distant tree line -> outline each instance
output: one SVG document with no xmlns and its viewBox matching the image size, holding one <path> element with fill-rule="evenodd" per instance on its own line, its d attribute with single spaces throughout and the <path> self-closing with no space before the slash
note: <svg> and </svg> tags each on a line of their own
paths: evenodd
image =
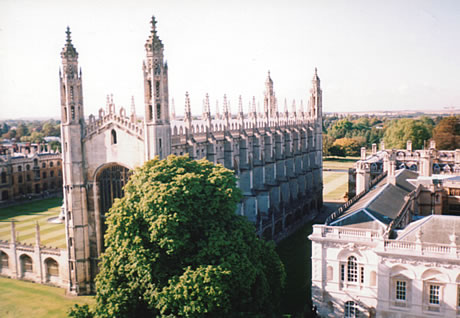
<svg viewBox="0 0 460 318">
<path fill-rule="evenodd" d="M 359 156 L 361 147 L 371 148 L 373 143 L 379 144 L 383 140 L 386 148 L 393 148 L 398 149 L 405 148 L 407 140 L 411 140 L 413 149 L 423 149 L 431 139 L 436 141 L 437 149 L 449 150 L 460 148 L 460 117 L 441 117 L 431 118 L 426 116 L 422 116 L 417 118 L 393 118 L 373 116 L 349 116 L 344 118 L 340 118 L 336 116 L 325 116 L 323 123 L 323 150 L 325 156 Z"/>
<path fill-rule="evenodd" d="M 7 120 L 0 123 L 0 141 L 3 142 L 7 141 L 16 142 L 24 142 L 39 143 L 44 142 L 44 138 L 49 136 L 60 137 L 60 121 L 58 120 L 51 119 L 45 121 L 35 120 L 31 121 L 21 120 Z M 56 141 L 52 141 L 50 144 L 52 149 L 56 150 L 60 150 L 60 143 Z"/>
</svg>

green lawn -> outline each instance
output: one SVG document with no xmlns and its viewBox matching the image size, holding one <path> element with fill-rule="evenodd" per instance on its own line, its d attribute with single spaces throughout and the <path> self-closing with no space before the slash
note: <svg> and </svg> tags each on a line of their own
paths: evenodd
<svg viewBox="0 0 460 318">
<path fill-rule="evenodd" d="M 323 171 L 323 183 L 324 187 L 323 192 L 323 200 L 327 202 L 328 201 L 340 201 L 344 202 L 344 195 L 348 190 L 348 172 Z"/>
<path fill-rule="evenodd" d="M 323 158 L 323 169 L 345 169 L 352 168 L 354 163 L 358 160 L 360 159 L 358 158 L 344 158 L 340 159 L 336 157 L 332 158 Z"/>
<path fill-rule="evenodd" d="M 68 309 L 76 303 L 81 305 L 86 304 L 92 304 L 95 302 L 94 297 L 88 296 L 84 296 L 74 297 L 65 295 L 65 289 L 5 278 L 0 277 L 0 317 L 4 318 L 23 317 L 37 318 L 66 317 Z"/>
<path fill-rule="evenodd" d="M 38 201 L 28 202 L 20 205 L 4 208 L 0 208 L 0 240 L 11 240 L 11 226 L 9 221 L 16 220 L 17 241 L 25 243 L 35 243 L 35 225 L 38 220 L 40 228 L 41 245 L 62 248 L 66 248 L 65 231 L 64 224 L 59 224 L 49 223 L 48 219 L 59 215 L 62 203 L 62 198 L 52 198 Z"/>
</svg>

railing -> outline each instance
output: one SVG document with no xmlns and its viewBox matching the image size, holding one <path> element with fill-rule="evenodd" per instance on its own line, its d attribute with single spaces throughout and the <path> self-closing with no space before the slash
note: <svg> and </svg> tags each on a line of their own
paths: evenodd
<svg viewBox="0 0 460 318">
<path fill-rule="evenodd" d="M 380 233 L 376 230 L 371 230 L 352 228 L 344 228 L 340 227 L 319 225 L 314 225 L 314 232 L 318 233 L 318 229 L 320 229 L 320 233 L 322 237 L 331 237 L 340 238 L 344 237 L 351 238 L 355 238 L 361 241 L 363 240 L 368 241 L 372 241 L 380 238 Z"/>
<path fill-rule="evenodd" d="M 458 254 L 457 254 L 460 250 L 455 246 L 445 244 L 423 243 L 402 241 L 388 240 L 384 240 L 384 250 L 387 251 L 392 250 L 415 251 L 423 255 L 431 254 L 435 254 L 452 255 L 458 258 Z"/>
</svg>

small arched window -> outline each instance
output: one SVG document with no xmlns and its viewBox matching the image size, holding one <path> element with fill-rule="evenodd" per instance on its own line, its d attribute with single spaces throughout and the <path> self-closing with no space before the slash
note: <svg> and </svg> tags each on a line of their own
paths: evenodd
<svg viewBox="0 0 460 318">
<path fill-rule="evenodd" d="M 18 166 L 18 172 L 21 172 L 22 170 L 22 166 Z"/>
<path fill-rule="evenodd" d="M 347 277 L 349 282 L 357 282 L 358 278 L 358 270 L 357 261 L 356 257 L 352 256 L 351 255 L 348 259 L 347 264 Z"/>
<path fill-rule="evenodd" d="M 117 144 L 117 135 L 115 130 L 113 129 L 112 128 L 111 135 L 111 143 L 113 144 Z"/>
<path fill-rule="evenodd" d="M 7 181 L 7 177 L 6 172 L 2 172 L 1 175 L 1 183 L 6 183 Z"/>
</svg>

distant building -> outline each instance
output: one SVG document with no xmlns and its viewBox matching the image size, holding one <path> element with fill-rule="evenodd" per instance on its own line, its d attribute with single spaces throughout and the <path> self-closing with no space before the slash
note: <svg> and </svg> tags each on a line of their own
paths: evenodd
<svg viewBox="0 0 460 318">
<path fill-rule="evenodd" d="M 62 161 L 60 153 L 56 153 L 50 150 L 47 144 L 11 144 L 9 145 L 2 145 L 2 153 L 0 156 L 0 203 L 9 202 L 15 200 L 22 200 L 37 197 L 47 196 L 51 194 L 62 193 Z"/>
<path fill-rule="evenodd" d="M 324 225 L 315 225 L 313 232 L 309 237 L 312 242 L 312 299 L 321 317 L 457 317 L 460 312 L 460 176 L 444 173 L 447 162 L 454 162 L 453 171 L 457 169 L 453 158 L 441 161 L 442 165 L 438 164 L 440 174 L 432 174 L 433 150 L 420 151 L 416 162 L 418 169 L 409 170 L 413 165 L 406 166 L 409 156 L 395 155 L 390 151 L 384 152 L 383 172 L 372 181 L 360 172 L 369 173 L 368 159 L 357 162 L 357 183 L 362 189 L 357 197 L 348 202 L 328 219 Z"/>
<path fill-rule="evenodd" d="M 371 154 L 367 156 L 365 147 L 361 149 L 361 160 L 357 162 L 354 167 L 349 169 L 348 197 L 352 198 L 362 192 L 367 190 L 372 180 L 383 174 L 385 170 L 385 164 L 389 162 L 390 156 L 394 157 L 396 164 L 396 169 L 406 168 L 413 171 L 417 171 L 430 168 L 433 174 L 454 175 L 460 175 L 460 149 L 454 150 L 437 150 L 435 142 L 431 141 L 428 149 L 424 150 L 412 150 L 412 142 L 408 139 L 406 149 L 386 149 L 383 141 L 381 144 L 381 150 L 377 152 L 377 145 L 373 143 Z"/>
</svg>

